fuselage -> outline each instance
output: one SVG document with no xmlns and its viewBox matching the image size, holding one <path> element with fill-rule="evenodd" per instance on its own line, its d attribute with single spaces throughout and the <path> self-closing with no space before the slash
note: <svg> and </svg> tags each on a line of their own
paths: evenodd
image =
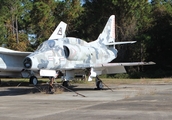
<svg viewBox="0 0 172 120">
<path fill-rule="evenodd" d="M 112 46 L 106 46 L 97 41 L 95 41 L 88 43 L 83 40 L 77 38 L 69 37 L 65 37 L 67 38 L 63 38 L 55 40 L 48 40 L 44 42 L 39 46 L 37 50 L 25 58 L 24 63 L 25 68 L 32 69 L 30 70 L 50 69 L 56 70 L 71 69 L 75 68 L 76 69 L 88 68 L 93 66 L 96 64 L 100 64 L 107 63 L 113 60 L 117 55 L 117 50 Z"/>
</svg>

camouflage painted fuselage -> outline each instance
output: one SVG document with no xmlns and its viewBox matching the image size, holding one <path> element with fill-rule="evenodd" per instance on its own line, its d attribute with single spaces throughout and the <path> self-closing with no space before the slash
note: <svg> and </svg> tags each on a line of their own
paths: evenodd
<svg viewBox="0 0 172 120">
<path fill-rule="evenodd" d="M 100 38 L 95 41 L 88 43 L 80 39 L 75 38 L 71 37 L 66 37 L 61 39 L 53 40 L 49 40 L 44 42 L 39 46 L 37 50 L 28 56 L 25 60 L 25 67 L 34 70 L 46 69 L 53 70 L 64 70 L 79 69 L 83 69 L 92 67 L 96 64 L 100 64 L 107 63 L 111 61 L 116 58 L 117 54 L 117 50 L 112 46 L 106 46 Z"/>
</svg>

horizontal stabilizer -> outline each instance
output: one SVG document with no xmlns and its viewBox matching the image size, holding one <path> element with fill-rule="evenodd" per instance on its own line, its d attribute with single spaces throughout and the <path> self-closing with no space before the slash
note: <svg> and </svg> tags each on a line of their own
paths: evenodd
<svg viewBox="0 0 172 120">
<path fill-rule="evenodd" d="M 109 45 L 107 46 L 112 45 L 127 44 L 131 44 L 137 42 L 135 41 L 128 41 L 124 42 L 119 42 L 107 43 L 104 45 Z"/>
</svg>

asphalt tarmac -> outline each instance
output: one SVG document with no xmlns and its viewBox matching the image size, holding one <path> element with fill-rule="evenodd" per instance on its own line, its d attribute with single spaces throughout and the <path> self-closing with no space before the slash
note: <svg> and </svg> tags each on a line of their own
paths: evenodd
<svg viewBox="0 0 172 120">
<path fill-rule="evenodd" d="M 100 90 L 94 90 L 94 85 L 78 84 L 73 86 L 72 90 L 76 92 L 64 91 L 59 91 L 52 94 L 47 94 L 44 92 L 40 92 L 42 88 L 30 87 L 26 86 L 0 87 L 0 120 L 172 120 L 172 84 L 165 83 L 167 84 L 140 84 L 126 85 L 128 84 L 118 85 L 112 84 L 108 86 L 113 90 L 108 89 Z M 80 95 L 76 94 L 75 92 L 79 93 Z"/>
</svg>

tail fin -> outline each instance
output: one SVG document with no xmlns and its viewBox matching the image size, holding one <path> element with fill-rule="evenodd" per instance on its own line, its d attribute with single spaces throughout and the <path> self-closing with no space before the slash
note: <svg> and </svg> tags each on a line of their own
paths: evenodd
<svg viewBox="0 0 172 120">
<path fill-rule="evenodd" d="M 130 43 L 134 43 L 137 41 L 133 41 L 119 42 L 115 42 L 115 15 L 111 15 L 108 20 L 101 34 L 99 35 L 98 40 L 100 44 L 103 44 L 108 46 L 111 45 L 126 44 Z"/>
<path fill-rule="evenodd" d="M 115 41 L 115 15 L 111 15 L 106 24 L 102 32 L 99 36 L 98 38 L 99 42 L 104 43 L 102 44 L 114 43 Z"/>
<path fill-rule="evenodd" d="M 52 34 L 49 38 L 48 40 L 56 39 L 65 37 L 65 33 L 67 25 L 67 24 L 62 21 L 61 21 Z"/>
</svg>

